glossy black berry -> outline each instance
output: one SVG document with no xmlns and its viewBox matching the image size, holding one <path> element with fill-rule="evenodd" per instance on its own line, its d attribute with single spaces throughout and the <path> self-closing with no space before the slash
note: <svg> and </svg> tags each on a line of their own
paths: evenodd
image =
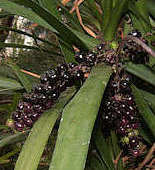
<svg viewBox="0 0 155 170">
<path fill-rule="evenodd" d="M 141 32 L 137 30 L 133 30 L 132 32 L 128 33 L 128 35 L 132 35 L 132 36 L 140 38 L 141 36 L 142 38 L 142 36 Z"/>
</svg>

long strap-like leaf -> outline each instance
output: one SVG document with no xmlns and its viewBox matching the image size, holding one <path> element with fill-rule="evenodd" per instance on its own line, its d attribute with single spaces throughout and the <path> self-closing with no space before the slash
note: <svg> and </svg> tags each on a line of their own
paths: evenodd
<svg viewBox="0 0 155 170">
<path fill-rule="evenodd" d="M 91 136 L 91 135 L 98 111 L 103 94 L 105 88 L 110 76 L 111 70 L 108 66 L 98 66 L 92 70 L 91 75 L 80 90 L 73 99 L 66 107 L 64 110 L 60 125 L 60 128 L 58 132 L 58 137 L 52 161 L 49 170 L 83 170 L 85 166 L 85 162 L 87 157 L 87 153 Z"/>
</svg>

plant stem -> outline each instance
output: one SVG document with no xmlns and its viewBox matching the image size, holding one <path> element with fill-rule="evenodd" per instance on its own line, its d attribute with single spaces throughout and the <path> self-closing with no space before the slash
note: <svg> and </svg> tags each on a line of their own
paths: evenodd
<svg viewBox="0 0 155 170">
<path fill-rule="evenodd" d="M 105 30 L 107 26 L 111 16 L 112 12 L 112 0 L 105 0 L 103 1 L 102 2 L 103 10 L 104 10 L 103 25 L 103 30 Z"/>
<path fill-rule="evenodd" d="M 124 39 L 127 40 L 133 40 L 135 42 L 148 52 L 151 56 L 155 57 L 155 51 L 152 49 L 146 44 L 141 40 L 136 37 L 130 36 L 128 36 Z"/>
<path fill-rule="evenodd" d="M 104 32 L 104 39 L 108 41 L 110 41 L 114 39 L 116 34 L 117 29 L 120 22 L 120 20 L 122 16 L 128 9 L 128 0 L 122 0 L 122 2 L 117 4 L 115 9 L 113 11 L 110 18 L 108 23 Z"/>
</svg>

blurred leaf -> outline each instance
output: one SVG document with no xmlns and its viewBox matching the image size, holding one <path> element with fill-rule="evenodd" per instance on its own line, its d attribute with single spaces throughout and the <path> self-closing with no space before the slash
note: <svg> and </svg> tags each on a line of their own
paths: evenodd
<svg viewBox="0 0 155 170">
<path fill-rule="evenodd" d="M 30 0 L 29 1 L 25 0 L 12 0 L 12 2 L 19 4 L 22 6 L 23 5 L 29 9 L 29 8 L 39 16 L 43 19 L 50 25 L 51 25 L 51 28 L 54 28 L 57 32 L 60 39 L 61 37 L 61 39 L 69 44 L 73 45 L 73 44 L 79 47 L 83 48 L 87 48 L 87 44 L 84 44 L 79 38 L 73 31 L 73 30 L 68 27 L 57 19 L 55 16 L 50 13 L 44 8 L 43 8 L 36 3 Z M 3 1 L 5 0 L 0 0 L 0 2 Z"/>
<path fill-rule="evenodd" d="M 123 162 L 121 158 L 121 152 L 122 152 L 120 148 L 118 139 L 114 131 L 111 131 L 111 138 L 112 146 L 115 158 L 114 157 L 115 161 L 120 155 L 120 158 L 118 162 L 116 167 L 118 167 L 115 169 L 123 170 L 124 169 L 123 166 Z"/>
<path fill-rule="evenodd" d="M 27 92 L 30 92 L 32 88 L 32 84 L 31 83 L 28 79 L 25 74 L 21 72 L 19 67 L 13 63 L 11 63 L 11 62 L 7 64 L 10 66 L 17 76 L 22 84 L 23 84 L 24 87 Z"/>
<path fill-rule="evenodd" d="M 10 158 L 10 157 L 15 155 L 16 154 L 20 151 L 20 148 L 15 148 L 13 151 L 9 152 L 6 154 L 0 157 L 0 161 L 6 160 L 6 159 Z"/>
<path fill-rule="evenodd" d="M 147 103 L 144 99 L 143 95 L 142 95 L 141 91 L 134 86 L 132 86 L 132 90 L 135 97 L 135 101 L 138 107 L 139 111 L 139 112 L 143 118 L 146 124 L 152 133 L 155 138 L 155 116 L 150 109 Z"/>
<path fill-rule="evenodd" d="M 20 44 L 10 43 L 6 43 L 0 42 L 0 48 L 4 48 L 8 47 L 13 48 L 21 48 L 30 49 L 39 50 L 39 48 L 37 47 L 24 45 Z"/>
<path fill-rule="evenodd" d="M 101 65 L 94 68 L 91 73 L 89 77 L 76 95 L 71 101 L 65 108 L 63 112 L 62 118 L 60 123 L 60 127 L 58 133 L 58 137 L 56 142 L 56 146 L 54 151 L 51 164 L 49 169 L 52 170 L 65 170 L 63 169 L 72 170 L 74 166 L 74 170 L 83 170 L 85 165 L 90 140 L 92 131 L 94 124 L 98 111 L 104 90 L 108 81 L 110 76 L 111 70 L 108 66 Z"/>
<path fill-rule="evenodd" d="M 68 45 L 60 41 L 59 42 L 62 53 L 64 56 L 66 62 L 68 63 L 72 62 L 76 62 L 75 59 L 75 55 L 73 51 L 75 50 L 71 47 L 68 47 Z"/>
<path fill-rule="evenodd" d="M 140 136 L 142 136 L 145 141 L 152 145 L 154 141 L 152 135 L 151 133 L 151 136 L 149 132 L 148 134 L 148 129 L 147 131 L 145 127 L 141 127 L 138 129 Z"/>
<path fill-rule="evenodd" d="M 103 24 L 103 17 L 101 13 L 100 13 L 96 4 L 96 1 L 94 0 L 88 0 L 90 1 L 86 1 L 84 2 L 88 4 L 87 7 L 91 12 L 91 14 L 96 20 L 97 18 L 97 21 L 101 24 Z M 105 13 L 104 15 L 106 15 Z"/>
<path fill-rule="evenodd" d="M 86 44 L 87 44 L 88 49 L 91 50 L 93 49 L 91 48 L 93 48 L 98 44 L 101 42 L 97 39 L 87 36 L 87 35 L 77 31 L 73 30 L 73 31 L 79 38 L 80 40 L 81 38 L 81 42 L 82 41 Z M 86 50 L 85 48 L 84 50 Z"/>
<path fill-rule="evenodd" d="M 150 14 L 155 18 L 155 1 L 153 0 L 147 0 L 147 7 Z"/>
<path fill-rule="evenodd" d="M 155 95 L 146 91 L 142 90 L 141 89 L 141 93 L 142 93 L 144 98 L 148 103 L 154 112 L 155 114 Z"/>
<path fill-rule="evenodd" d="M 57 11 L 58 1 L 44 0 L 39 0 L 39 4 L 41 4 L 44 8 L 48 9 L 48 11 L 58 19 L 60 20 L 61 19 L 58 9 Z"/>
<path fill-rule="evenodd" d="M 10 127 L 6 126 L 6 125 L 0 125 L 0 130 L 2 130 L 2 129 L 6 129 L 6 130 L 9 129 Z M 1 108 L 0 108 L 1 109 Z M 0 111 L 1 111 L 1 110 Z"/>
<path fill-rule="evenodd" d="M 94 139 L 99 153 L 100 153 L 102 159 L 106 166 L 108 170 L 110 170 L 114 169 L 114 165 L 112 159 L 113 161 L 112 150 L 112 149 L 107 141 L 103 136 L 103 135 L 100 129 L 98 128 L 97 132 Z"/>
<path fill-rule="evenodd" d="M 20 16 L 22 16 L 29 19 L 29 20 L 39 24 L 40 25 L 52 31 L 56 32 L 48 23 L 34 12 L 32 10 L 25 7 L 17 4 L 12 1 L 12 2 L 8 0 L 0 0 L 0 7 L 6 11 L 10 12 L 11 13 L 16 14 Z"/>
<path fill-rule="evenodd" d="M 0 140 L 0 148 L 4 147 L 4 146 L 13 144 L 19 142 L 23 141 L 23 139 L 24 141 L 28 133 L 28 131 L 25 132 L 19 133 L 19 132 L 15 134 L 11 135 Z"/>
<path fill-rule="evenodd" d="M 2 77 L 0 75 L 0 87 L 4 89 L 11 90 L 16 90 L 23 89 L 23 87 L 20 83 L 15 80 L 10 78 Z M 0 90 L 1 92 L 1 88 Z"/>
<path fill-rule="evenodd" d="M 18 30 L 19 29 L 9 27 L 3 26 L 0 25 L 0 30 L 4 30 L 11 31 L 21 34 L 31 37 L 36 40 L 38 40 L 44 43 L 50 44 L 48 45 L 55 47 L 53 48 L 58 48 L 58 46 L 57 46 L 53 43 L 46 40 L 38 37 L 32 34 L 30 34 L 24 31 Z M 37 50 L 38 50 L 38 49 L 36 46 Z"/>
<path fill-rule="evenodd" d="M 99 160 L 97 156 L 92 153 L 93 154 L 88 155 L 88 159 L 87 157 L 88 161 L 88 164 L 86 164 L 85 170 L 106 170 L 107 169 L 106 166 L 104 166 L 100 160 Z"/>
<path fill-rule="evenodd" d="M 141 64 L 137 64 L 139 65 L 130 63 L 128 64 L 127 64 L 125 69 L 130 73 L 136 76 L 149 83 L 155 86 L 155 73 L 153 72 L 152 72 L 151 68 Z"/>
<path fill-rule="evenodd" d="M 9 17 L 7 16 L 11 16 L 13 15 L 5 11 L 1 11 L 0 14 L 0 18 Z"/>
<path fill-rule="evenodd" d="M 13 97 L 13 101 L 9 109 L 10 111 L 11 114 L 16 108 L 19 102 L 20 97 L 21 99 L 21 94 L 19 93 L 15 93 Z M 10 116 L 11 116 L 11 115 L 10 114 Z"/>
<path fill-rule="evenodd" d="M 131 16 L 134 27 L 141 31 L 141 32 L 145 32 L 144 33 L 150 32 L 151 28 L 150 20 L 149 19 L 149 15 L 147 7 L 147 0 L 140 0 L 142 1 L 138 1 L 134 3 L 132 2 L 130 2 L 130 9 L 132 12 Z"/>
<path fill-rule="evenodd" d="M 67 95 L 67 97 L 65 92 L 65 94 L 57 103 L 55 106 L 44 113 L 43 114 L 40 118 L 34 125 L 23 147 L 18 159 L 16 163 L 15 170 L 22 170 L 20 169 L 29 170 L 36 170 L 38 166 L 41 156 L 43 152 L 48 139 L 50 134 L 57 119 L 64 106 L 67 102 L 72 96 L 76 90 L 73 88 L 68 91 Z"/>
</svg>

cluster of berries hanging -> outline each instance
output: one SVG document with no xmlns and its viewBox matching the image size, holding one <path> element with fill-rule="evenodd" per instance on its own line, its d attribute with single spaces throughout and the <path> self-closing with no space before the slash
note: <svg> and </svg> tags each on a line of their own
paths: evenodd
<svg viewBox="0 0 155 170">
<path fill-rule="evenodd" d="M 52 107 L 52 106 L 58 98 L 61 92 L 65 91 L 66 88 L 72 86 L 76 84 L 81 84 L 86 80 L 85 75 L 89 74 L 91 68 L 96 62 L 97 61 L 96 54 L 92 52 L 86 53 L 81 53 L 79 52 L 75 54 L 75 60 L 80 64 L 72 63 L 59 65 L 54 69 L 50 69 L 43 74 L 40 79 L 40 83 L 35 86 L 30 93 L 24 94 L 22 99 L 18 104 L 16 111 L 12 113 L 12 118 L 14 121 L 15 130 L 22 131 L 33 126 L 34 122 L 39 118 L 44 111 Z"/>
<path fill-rule="evenodd" d="M 121 145 L 124 152 L 126 153 L 130 153 L 134 156 L 138 156 L 141 148 L 142 142 L 142 140 L 139 134 L 138 130 L 139 126 L 138 111 L 135 103 L 134 100 L 130 86 L 130 81 L 129 77 L 125 73 L 118 75 L 114 73 L 113 74 L 107 88 L 103 105 L 103 123 L 104 127 L 103 128 L 105 132 L 107 132 L 112 129 L 116 131 L 116 134 L 120 137 L 121 141 Z"/>
<path fill-rule="evenodd" d="M 136 64 L 144 64 L 148 62 L 149 62 L 149 56 L 147 52 L 139 45 L 134 42 L 135 41 L 129 40 L 125 43 L 123 50 L 123 52 L 124 56 L 128 58 L 128 59 Z M 146 44 L 148 43 L 147 40 L 145 40 L 142 36 L 141 32 L 137 31 L 139 30 L 135 30 L 131 32 L 127 35 L 139 38 L 140 40 Z"/>
<path fill-rule="evenodd" d="M 65 64 L 59 65 L 54 69 L 50 69 L 43 74 L 40 79 L 40 83 L 32 89 L 32 91 L 28 94 L 24 94 L 22 99 L 19 103 L 16 110 L 12 115 L 14 122 L 15 130 L 22 131 L 33 126 L 34 122 L 39 118 L 44 111 L 52 107 L 55 102 L 58 98 L 61 92 L 62 92 L 68 87 L 70 87 L 76 84 L 82 84 L 85 80 L 90 72 L 91 68 L 98 63 L 103 62 L 107 63 L 110 65 L 116 64 L 116 59 L 115 50 L 108 47 L 107 49 L 105 42 L 96 47 L 96 52 L 77 52 L 75 55 L 75 59 L 78 64 L 74 63 Z M 139 123 L 138 120 L 138 111 L 135 104 L 131 90 L 130 85 L 130 80 L 128 76 L 123 71 L 118 72 L 113 74 L 110 80 L 104 97 L 105 101 L 103 105 L 104 110 L 103 119 L 104 123 L 103 124 L 107 127 L 104 129 L 114 129 L 118 135 L 121 139 L 121 144 L 124 151 L 132 153 L 132 155 L 137 156 L 139 153 L 142 144 L 142 140 L 138 132 Z M 127 56 L 133 61 L 137 60 L 137 54 L 142 58 L 138 63 L 145 63 L 147 59 L 148 55 L 142 48 L 138 46 L 132 41 L 128 41 L 125 45 L 123 49 L 123 53 Z M 137 31 L 130 32 L 131 35 L 142 39 L 141 33 Z"/>
</svg>

